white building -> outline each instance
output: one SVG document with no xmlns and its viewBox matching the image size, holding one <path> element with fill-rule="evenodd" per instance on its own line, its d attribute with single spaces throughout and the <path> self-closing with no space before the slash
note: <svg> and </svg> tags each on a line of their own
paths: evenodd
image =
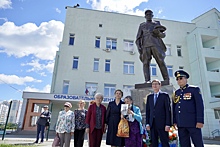
<svg viewBox="0 0 220 147">
<path fill-rule="evenodd" d="M 8 123 L 18 123 L 18 119 L 20 116 L 21 109 L 22 103 L 21 101 L 17 100 L 12 100 L 12 103 L 10 112 L 9 116 Z"/>
<path fill-rule="evenodd" d="M 114 91 L 117 89 L 123 89 L 125 96 L 130 94 L 130 89 L 133 89 L 135 84 L 144 83 L 144 77 L 142 71 L 142 64 L 139 59 L 139 54 L 135 45 L 136 34 L 140 23 L 145 22 L 144 17 L 84 9 L 79 8 L 67 7 L 65 27 L 63 35 L 63 39 L 60 45 L 60 49 L 57 53 L 55 63 L 51 89 L 51 94 L 35 93 L 23 92 L 24 103 L 23 106 L 29 106 L 32 99 L 31 103 L 42 103 L 44 99 L 44 103 L 50 104 L 52 109 L 52 126 L 54 125 L 59 111 L 63 106 L 64 101 L 72 101 L 76 109 L 76 101 L 83 96 L 93 97 L 94 93 L 98 91 L 104 94 L 106 103 L 114 98 Z M 160 21 L 167 29 L 165 38 L 163 39 L 167 47 L 167 53 L 166 62 L 170 78 L 170 83 L 176 88 L 178 88 L 173 74 L 176 69 L 184 69 L 190 73 L 189 83 L 200 87 L 203 95 L 205 108 L 205 126 L 202 133 L 206 137 L 212 137 L 211 132 L 216 129 L 220 129 L 219 119 L 220 121 L 220 71 L 220 14 L 218 10 L 213 9 L 194 19 L 191 23 L 160 19 L 155 19 Z M 152 78 L 162 79 L 160 72 L 155 60 L 152 60 L 151 68 Z M 23 120 L 31 108 L 22 112 Z"/>
<path fill-rule="evenodd" d="M 5 124 L 6 122 L 8 112 L 9 108 L 8 104 L 4 101 L 5 102 L 0 102 L 0 124 Z"/>
</svg>

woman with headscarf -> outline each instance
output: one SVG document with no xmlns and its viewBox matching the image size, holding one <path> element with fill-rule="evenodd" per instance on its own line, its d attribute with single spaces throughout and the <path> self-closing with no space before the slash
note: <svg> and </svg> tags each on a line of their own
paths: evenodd
<svg viewBox="0 0 220 147">
<path fill-rule="evenodd" d="M 140 108 L 136 106 L 133 105 L 133 100 L 131 96 L 126 96 L 124 99 L 125 104 L 128 104 L 128 110 L 127 115 L 123 116 L 128 120 L 129 126 L 129 137 L 127 138 L 125 138 L 125 147 L 142 147 L 142 140 L 143 128 L 141 123 L 142 119 L 142 114 L 141 116 Z"/>
</svg>

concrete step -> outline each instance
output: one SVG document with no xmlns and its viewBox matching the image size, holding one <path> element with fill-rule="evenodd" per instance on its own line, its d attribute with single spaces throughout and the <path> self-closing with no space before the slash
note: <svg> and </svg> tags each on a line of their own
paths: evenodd
<svg viewBox="0 0 220 147">
<path fill-rule="evenodd" d="M 216 140 L 220 141 L 220 136 L 215 136 L 214 140 Z"/>
</svg>

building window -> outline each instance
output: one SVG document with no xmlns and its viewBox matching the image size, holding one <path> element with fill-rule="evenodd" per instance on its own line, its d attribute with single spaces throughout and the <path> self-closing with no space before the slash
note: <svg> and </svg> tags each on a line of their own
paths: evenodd
<svg viewBox="0 0 220 147">
<path fill-rule="evenodd" d="M 181 50 L 181 46 L 179 45 L 177 45 L 177 54 L 178 56 L 182 56 Z"/>
<path fill-rule="evenodd" d="M 215 119 L 220 119 L 220 110 L 218 109 L 214 109 Z"/>
<path fill-rule="evenodd" d="M 95 42 L 95 46 L 96 48 L 100 48 L 100 37 L 96 37 Z"/>
<path fill-rule="evenodd" d="M 98 84 L 96 83 L 86 83 L 86 90 L 85 91 L 86 95 L 93 96 L 94 96 L 97 91 Z"/>
<path fill-rule="evenodd" d="M 179 69 L 184 69 L 184 67 L 183 66 L 179 66 Z"/>
<path fill-rule="evenodd" d="M 106 48 L 109 48 L 113 50 L 116 50 L 117 46 L 117 40 L 115 39 L 107 38 L 106 41 Z"/>
<path fill-rule="evenodd" d="M 63 82 L 63 87 L 62 94 L 68 94 L 69 85 L 69 81 L 65 80 Z"/>
<path fill-rule="evenodd" d="M 123 93 L 124 97 L 129 96 L 131 96 L 131 90 L 134 89 L 134 86 L 128 85 L 123 85 Z"/>
<path fill-rule="evenodd" d="M 134 62 L 124 62 L 124 74 L 134 74 Z"/>
<path fill-rule="evenodd" d="M 116 88 L 116 85 L 114 84 L 104 84 L 104 97 L 114 97 L 114 93 Z"/>
<path fill-rule="evenodd" d="M 93 71 L 99 71 L 99 59 L 97 58 L 94 59 L 94 64 Z"/>
<path fill-rule="evenodd" d="M 79 57 L 73 57 L 73 69 L 78 69 L 78 65 Z"/>
<path fill-rule="evenodd" d="M 134 45 L 133 41 L 124 40 L 124 50 L 127 51 L 134 51 Z"/>
<path fill-rule="evenodd" d="M 150 66 L 151 72 L 151 76 L 156 76 L 157 74 L 156 68 L 156 64 L 151 64 Z"/>
<path fill-rule="evenodd" d="M 168 73 L 169 77 L 173 77 L 173 66 L 167 66 Z"/>
<path fill-rule="evenodd" d="M 110 72 L 110 60 L 106 59 L 108 60 L 105 60 L 105 70 L 106 72 Z"/>
<path fill-rule="evenodd" d="M 171 55 L 171 45 L 170 44 L 166 44 L 166 47 L 167 49 L 165 53 L 168 57 L 169 56 Z"/>
<path fill-rule="evenodd" d="M 69 45 L 74 45 L 75 35 L 76 34 L 70 34 L 69 39 Z"/>
</svg>

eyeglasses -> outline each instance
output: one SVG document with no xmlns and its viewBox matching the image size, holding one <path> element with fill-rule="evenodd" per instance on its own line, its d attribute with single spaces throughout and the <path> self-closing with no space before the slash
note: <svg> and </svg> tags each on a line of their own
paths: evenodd
<svg viewBox="0 0 220 147">
<path fill-rule="evenodd" d="M 177 76 L 176 81 L 181 80 L 184 78 L 182 77 L 178 77 Z"/>
<path fill-rule="evenodd" d="M 69 109 L 69 106 L 65 105 L 64 106 L 64 107 L 68 107 Z"/>
</svg>

